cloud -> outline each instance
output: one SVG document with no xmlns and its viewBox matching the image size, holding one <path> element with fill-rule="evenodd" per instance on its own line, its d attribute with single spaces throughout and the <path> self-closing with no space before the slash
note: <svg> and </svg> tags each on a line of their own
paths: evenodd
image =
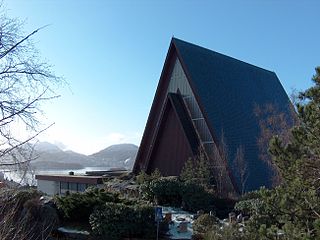
<svg viewBox="0 0 320 240">
<path fill-rule="evenodd" d="M 141 139 L 141 134 L 137 133 L 126 133 L 112 132 L 114 133 L 109 133 L 102 141 L 106 142 L 105 143 L 105 144 L 110 145 L 116 144 L 127 143 L 139 144 Z"/>
<path fill-rule="evenodd" d="M 68 149 L 68 146 L 64 144 L 64 143 L 60 141 L 54 140 L 53 143 L 55 145 L 61 149 L 61 150 L 65 150 Z"/>
<path fill-rule="evenodd" d="M 106 142 L 115 144 L 122 143 L 127 139 L 127 136 L 125 134 L 119 133 L 111 133 L 107 135 L 105 139 L 106 141 Z"/>
</svg>

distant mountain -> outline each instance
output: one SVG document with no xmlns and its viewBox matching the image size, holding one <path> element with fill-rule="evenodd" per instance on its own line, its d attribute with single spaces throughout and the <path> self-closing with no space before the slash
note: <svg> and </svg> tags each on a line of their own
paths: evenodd
<svg viewBox="0 0 320 240">
<path fill-rule="evenodd" d="M 38 152 L 62 152 L 62 150 L 57 146 L 48 142 L 39 142 L 34 145 L 34 149 Z"/>
<path fill-rule="evenodd" d="M 109 146 L 109 147 L 89 156 L 71 151 L 64 151 L 55 145 L 47 142 L 40 142 L 35 145 L 33 158 L 37 158 L 32 161 L 31 165 L 35 168 L 39 170 L 54 170 L 77 169 L 81 169 L 87 167 L 112 167 L 121 168 L 132 169 L 138 149 L 137 145 L 129 144 L 121 144 Z"/>
<path fill-rule="evenodd" d="M 91 155 L 89 156 L 100 162 L 99 166 L 120 167 L 124 167 L 128 169 L 132 169 L 135 159 L 137 154 L 138 148 L 136 145 L 132 144 L 116 144 L 118 145 L 113 145 L 106 148 L 98 152 Z"/>
</svg>

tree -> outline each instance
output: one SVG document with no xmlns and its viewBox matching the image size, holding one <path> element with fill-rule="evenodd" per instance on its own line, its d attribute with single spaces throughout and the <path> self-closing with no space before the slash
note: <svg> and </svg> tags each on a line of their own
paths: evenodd
<svg viewBox="0 0 320 240">
<path fill-rule="evenodd" d="M 247 180 L 249 175 L 248 170 L 248 165 L 244 157 L 244 148 L 241 144 L 237 149 L 236 154 L 234 161 L 234 167 L 236 171 L 237 173 L 238 171 L 238 175 L 240 182 L 240 192 L 242 196 L 245 192 L 245 188 Z"/>
<path fill-rule="evenodd" d="M 54 91 L 54 86 L 63 81 L 53 73 L 50 65 L 40 59 L 39 53 L 35 47 L 32 39 L 36 33 L 43 28 L 39 28 L 28 34 L 23 33 L 23 27 L 24 23 L 20 20 L 7 17 L 3 7 L 0 3 L 0 9 L 3 9 L 0 13 L 0 168 L 13 166 L 20 167 L 24 166 L 32 160 L 32 145 L 28 143 L 49 126 L 40 128 L 39 116 L 42 112 L 40 108 L 40 102 L 57 97 Z M 18 128 L 24 132 L 25 137 L 19 136 L 14 130 Z"/>
<path fill-rule="evenodd" d="M 270 144 L 270 152 L 273 156 L 273 160 L 278 167 L 281 175 L 287 183 L 297 178 L 305 182 L 306 186 L 315 187 L 318 191 L 320 188 L 320 113 L 320 67 L 316 67 L 316 73 L 312 79 L 315 85 L 314 86 L 299 94 L 299 102 L 297 105 L 298 116 L 300 121 L 300 124 L 291 130 L 292 139 L 287 145 L 277 136 L 273 138 Z"/>
<path fill-rule="evenodd" d="M 274 163 L 270 154 L 268 150 L 270 139 L 271 141 L 272 137 L 277 135 L 284 144 L 290 142 L 291 134 L 290 130 L 292 126 L 297 125 L 298 121 L 295 110 L 292 104 L 290 102 L 288 108 L 289 112 L 280 111 L 279 107 L 274 104 L 269 103 L 261 106 L 257 105 L 254 108 L 254 113 L 258 120 L 260 130 L 260 134 L 257 140 L 257 144 L 260 152 L 259 155 L 260 159 L 264 161 L 268 164 L 272 171 L 274 175 L 272 180 L 274 187 L 280 184 L 281 180 L 278 167 Z"/>
<path fill-rule="evenodd" d="M 212 167 L 203 149 L 199 147 L 199 151 L 198 155 L 194 156 L 193 158 L 189 158 L 186 162 L 180 174 L 180 179 L 183 181 L 187 182 L 191 182 L 203 185 L 208 187 L 208 186 L 212 185 L 213 176 Z"/>
</svg>

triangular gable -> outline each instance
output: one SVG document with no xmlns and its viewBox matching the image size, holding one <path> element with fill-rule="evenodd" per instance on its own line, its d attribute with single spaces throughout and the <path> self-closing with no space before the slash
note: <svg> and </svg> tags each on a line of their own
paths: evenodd
<svg viewBox="0 0 320 240">
<path fill-rule="evenodd" d="M 191 87 L 184 68 L 183 68 L 176 50 L 173 39 L 171 43 L 160 79 L 143 136 L 133 170 L 136 174 L 141 170 L 149 172 L 155 168 L 150 165 L 154 159 L 154 150 L 155 142 L 159 142 L 159 136 L 158 132 L 159 126 L 162 122 L 161 116 L 162 116 L 165 109 L 166 100 L 171 93 L 180 93 L 184 105 L 188 105 L 187 110 L 189 116 L 192 120 L 192 125 L 194 126 L 199 141 L 201 141 L 201 147 L 205 149 L 208 148 L 213 149 L 216 145 L 198 103 L 196 94 Z M 215 167 L 220 171 L 220 169 L 228 169 L 227 163 L 220 160 L 216 159 L 214 163 Z M 231 179 L 228 174 L 226 177 L 225 189 L 232 191 L 233 187 L 232 186 Z M 161 161 L 157 156 L 157 161 Z M 159 152 L 160 156 L 163 152 Z M 167 175 L 164 171 L 163 175 Z"/>
<path fill-rule="evenodd" d="M 155 169 L 159 169 L 162 174 L 168 176 L 180 174 L 182 168 L 187 160 L 195 155 L 197 155 L 199 147 L 199 141 L 191 121 L 189 117 L 180 94 L 169 93 L 167 96 L 166 102 L 162 113 L 158 128 L 156 130 L 156 135 L 149 154 L 147 166 L 145 170 L 148 173 L 152 173 Z"/>
<path fill-rule="evenodd" d="M 134 172 L 147 169 L 153 146 L 157 135 L 155 130 L 161 123 L 160 119 L 168 93 L 175 92 L 180 88 L 183 101 L 186 105 L 201 144 L 206 149 L 217 148 L 223 132 L 228 148 L 228 162 L 219 161 L 214 163 L 220 167 L 227 169 L 230 178 L 228 182 L 235 178 L 238 186 L 240 185 L 237 178 L 237 170 L 233 168 L 233 161 L 237 147 L 243 146 L 245 153 L 245 158 L 248 164 L 249 177 L 246 188 L 247 191 L 257 189 L 261 186 L 270 186 L 271 173 L 267 165 L 259 159 L 259 153 L 257 143 L 259 132 L 258 122 L 253 113 L 254 104 L 262 105 L 269 103 L 274 103 L 286 110 L 289 100 L 278 79 L 274 73 L 198 46 L 173 38 L 170 46 L 155 96 L 134 167 Z"/>
</svg>

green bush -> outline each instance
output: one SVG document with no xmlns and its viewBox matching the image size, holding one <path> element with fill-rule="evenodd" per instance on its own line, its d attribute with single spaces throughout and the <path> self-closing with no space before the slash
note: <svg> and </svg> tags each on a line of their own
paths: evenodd
<svg viewBox="0 0 320 240">
<path fill-rule="evenodd" d="M 155 181 L 161 178 L 162 177 L 160 172 L 157 168 L 151 175 L 149 175 L 143 171 L 140 172 L 136 177 L 136 181 L 140 186 L 140 192 L 142 200 L 153 201 L 154 196 L 150 189 L 150 185 L 152 181 Z"/>
<path fill-rule="evenodd" d="M 71 221 L 84 222 L 88 222 L 89 216 L 93 211 L 95 207 L 103 206 L 107 202 L 120 202 L 119 194 L 115 193 L 107 192 L 103 189 L 93 188 L 89 188 L 83 193 L 72 193 L 66 196 L 59 196 L 55 197 L 55 202 L 60 214 L 63 219 Z"/>
<path fill-rule="evenodd" d="M 190 183 L 186 182 L 182 185 L 181 191 L 182 205 L 184 209 L 190 211 L 195 212 L 199 210 L 209 211 L 214 209 L 213 205 L 214 195 L 206 190 L 202 185 L 197 185 L 199 184 L 188 182 Z"/>
<path fill-rule="evenodd" d="M 96 209 L 90 216 L 90 220 L 89 221 L 94 235 L 103 239 L 116 239 L 138 237 L 153 237 L 156 231 L 154 221 L 154 209 L 152 206 L 144 204 L 136 204 L 132 206 L 126 205 L 122 203 L 106 203 L 106 205 L 101 208 Z"/>
<path fill-rule="evenodd" d="M 169 205 L 175 207 L 180 207 L 182 202 L 182 191 L 183 185 L 178 179 L 169 177 L 165 177 L 167 178 L 162 178 L 155 180 L 150 183 L 150 190 L 158 204 L 161 205 Z"/>
<path fill-rule="evenodd" d="M 217 219 L 213 216 L 208 215 L 210 214 L 202 214 L 204 215 L 200 215 L 193 223 L 193 230 L 195 234 L 202 234 L 207 232 L 213 229 L 214 225 L 218 224 L 217 223 Z"/>
<path fill-rule="evenodd" d="M 197 184 L 193 182 L 180 182 L 177 178 L 169 177 L 165 177 L 154 180 L 150 183 L 149 188 L 152 198 L 156 200 L 157 204 L 162 205 L 169 205 L 175 207 L 182 207 L 186 210 L 190 211 L 195 212 L 199 210 L 209 211 L 213 209 L 213 203 L 214 195 L 210 192 L 206 190 L 204 186 Z"/>
<path fill-rule="evenodd" d="M 226 240 L 224 239 L 231 240 L 246 240 L 244 239 L 250 240 L 248 239 L 252 240 L 255 238 L 251 238 L 242 231 L 239 231 L 240 226 L 236 224 L 234 225 L 235 224 L 226 225 L 220 224 L 217 218 L 208 214 L 203 214 L 196 219 L 193 224 L 194 235 L 196 239 L 215 240 Z"/>
<path fill-rule="evenodd" d="M 184 182 L 192 182 L 209 187 L 213 187 L 214 182 L 213 167 L 206 155 L 204 150 L 201 148 L 199 148 L 199 154 L 196 156 L 187 160 L 180 174 L 180 179 Z"/>
</svg>

